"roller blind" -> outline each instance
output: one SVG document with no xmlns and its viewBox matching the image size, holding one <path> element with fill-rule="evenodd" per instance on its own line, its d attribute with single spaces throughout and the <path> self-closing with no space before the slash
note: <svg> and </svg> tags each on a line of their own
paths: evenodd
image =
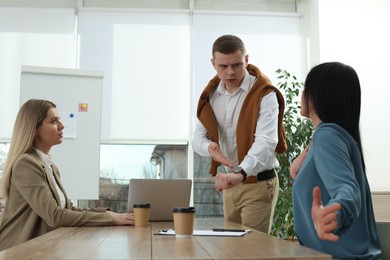
<svg viewBox="0 0 390 260">
<path fill-rule="evenodd" d="M 135 12 L 110 12 L 80 11 L 79 16 L 80 51 L 80 68 L 104 71 L 105 75 L 103 90 L 102 139 L 160 140 L 187 140 L 189 136 L 189 127 L 191 76 L 191 70 L 190 27 L 188 14 L 139 13 Z"/>
<path fill-rule="evenodd" d="M 21 69 L 21 65 L 28 65 L 69 68 L 74 68 L 75 64 L 75 39 L 74 34 L 75 14 L 73 9 L 45 9 L 23 8 L 0 8 L 0 106 L 0 122 L 1 120 L 0 135 L 0 139 L 10 139 L 14 122 L 19 106 L 19 96 Z"/>
<path fill-rule="evenodd" d="M 211 64 L 212 51 L 211 50 L 213 42 L 220 36 L 224 34 L 234 34 L 240 37 L 245 43 L 250 63 L 255 65 L 270 78 L 275 85 L 278 83 L 275 72 L 279 68 L 287 70 L 295 75 L 303 81 L 302 72 L 303 55 L 302 50 L 300 25 L 301 21 L 299 15 L 260 14 L 256 15 L 233 14 L 227 15 L 215 13 L 207 13 L 197 12 L 194 16 L 193 26 L 194 30 L 194 85 L 193 104 L 195 109 L 201 92 L 208 82 L 216 73 Z M 193 120 L 196 122 L 195 116 Z"/>
</svg>

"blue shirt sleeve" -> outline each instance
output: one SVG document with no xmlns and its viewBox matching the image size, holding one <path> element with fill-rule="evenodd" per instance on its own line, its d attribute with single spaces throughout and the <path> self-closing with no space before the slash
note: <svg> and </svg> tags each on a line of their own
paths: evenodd
<svg viewBox="0 0 390 260">
<path fill-rule="evenodd" d="M 312 147 L 314 151 L 314 161 L 320 178 L 324 185 L 326 190 L 321 191 L 322 202 L 324 206 L 336 203 L 341 203 L 341 208 L 337 213 L 338 228 L 333 232 L 336 234 L 341 234 L 345 232 L 352 223 L 358 216 L 361 209 L 361 197 L 360 188 L 355 176 L 355 166 L 351 156 L 351 145 L 357 145 L 350 136 L 346 136 L 331 127 L 324 127 L 319 131 L 317 131 L 313 138 Z"/>
</svg>

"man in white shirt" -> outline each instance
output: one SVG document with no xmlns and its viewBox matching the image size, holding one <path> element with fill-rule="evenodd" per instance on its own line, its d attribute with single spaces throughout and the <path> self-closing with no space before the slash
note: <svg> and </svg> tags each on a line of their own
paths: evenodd
<svg viewBox="0 0 390 260">
<path fill-rule="evenodd" d="M 217 73 L 204 90 L 199 100 L 197 114 L 199 121 L 194 133 L 193 144 L 193 150 L 202 156 L 212 156 L 210 174 L 215 175 L 215 186 L 217 191 L 223 191 L 223 204 L 225 219 L 265 232 L 270 233 L 274 211 L 279 191 L 278 177 L 274 169 L 280 165 L 275 156 L 275 150 L 279 153 L 286 151 L 285 133 L 282 122 L 284 107 L 284 100 L 279 90 L 273 87 L 267 76 L 261 73 L 259 69 L 249 63 L 244 44 L 241 39 L 233 35 L 225 35 L 218 38 L 213 45 L 211 62 Z M 220 164 L 224 164 L 226 173 L 217 171 Z"/>
</svg>

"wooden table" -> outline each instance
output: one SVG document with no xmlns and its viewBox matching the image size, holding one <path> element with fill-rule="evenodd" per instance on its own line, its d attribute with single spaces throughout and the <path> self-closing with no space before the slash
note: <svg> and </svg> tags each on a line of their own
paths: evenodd
<svg viewBox="0 0 390 260">
<path fill-rule="evenodd" d="M 372 199 L 374 212 L 376 221 L 379 222 L 390 222 L 390 192 L 372 192 Z"/>
<path fill-rule="evenodd" d="M 153 235 L 161 229 L 174 227 L 172 222 L 153 222 L 147 227 L 131 227 L 127 226 L 117 227 L 63 227 L 34 239 L 0 252 L 0 259 L 119 259 L 332 259 L 332 256 L 301 246 L 296 242 L 290 242 L 256 231 L 250 233 L 242 237 L 218 237 L 196 236 L 192 238 L 185 238 L 177 239 L 173 236 L 159 235 Z M 219 219 L 196 219 L 195 229 L 209 230 L 213 227 L 236 228 L 247 229 L 241 225 Z"/>
</svg>

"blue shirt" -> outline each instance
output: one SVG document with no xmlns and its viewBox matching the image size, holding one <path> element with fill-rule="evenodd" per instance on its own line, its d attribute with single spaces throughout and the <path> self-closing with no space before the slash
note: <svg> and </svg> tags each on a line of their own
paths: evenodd
<svg viewBox="0 0 390 260">
<path fill-rule="evenodd" d="M 336 258 L 359 259 L 376 259 L 381 253 L 379 238 L 377 232 L 371 197 L 370 187 L 363 167 L 361 153 L 355 140 L 340 126 L 330 123 L 320 123 L 315 131 L 310 148 L 293 185 L 293 202 L 295 229 L 297 237 L 304 246 L 330 254 Z M 336 242 L 321 240 L 316 233 L 311 216 L 312 198 L 312 191 L 315 186 L 319 186 L 321 190 L 321 198 L 324 206 L 340 202 L 341 208 L 337 213 L 338 228 L 334 232 L 340 239 Z"/>
</svg>

